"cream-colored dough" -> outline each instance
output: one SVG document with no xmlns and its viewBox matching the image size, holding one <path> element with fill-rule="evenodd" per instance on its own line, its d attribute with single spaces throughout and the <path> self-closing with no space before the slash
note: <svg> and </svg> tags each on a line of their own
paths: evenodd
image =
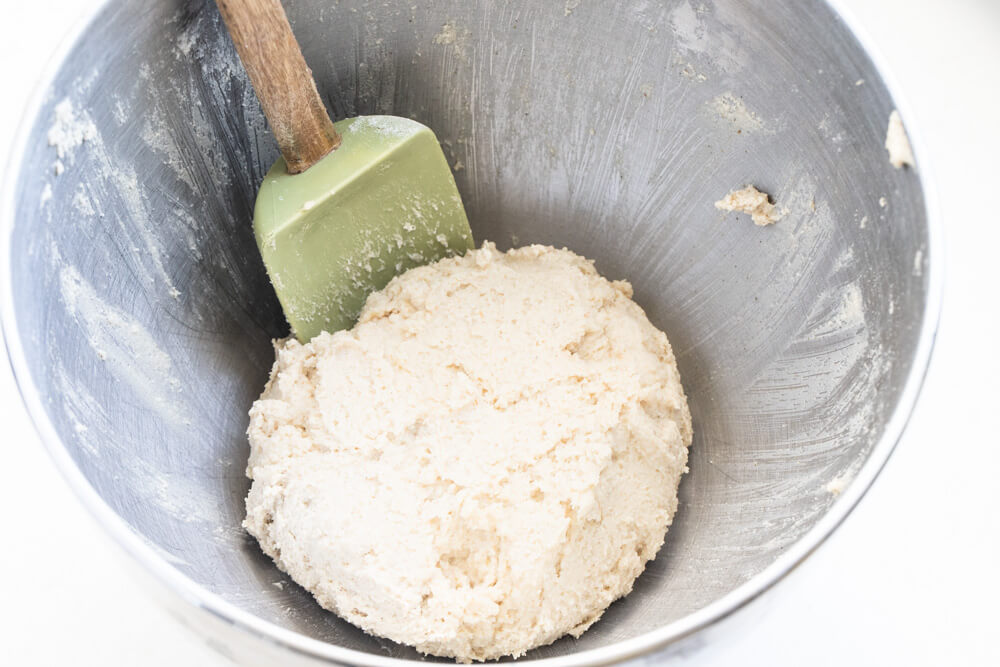
<svg viewBox="0 0 1000 667">
<path fill-rule="evenodd" d="M 897 169 L 901 168 L 905 165 L 913 166 L 915 162 L 911 147 L 898 110 L 893 110 L 889 118 L 885 143 L 885 147 L 889 154 L 890 164 Z"/>
<path fill-rule="evenodd" d="M 749 184 L 744 189 L 732 191 L 721 200 L 715 202 L 715 207 L 721 210 L 742 212 L 750 215 L 755 225 L 762 226 L 773 224 L 782 217 L 782 213 L 777 211 L 775 205 L 770 203 L 768 195 Z"/>
<path fill-rule="evenodd" d="M 354 330 L 321 335 L 305 346 L 293 340 L 279 342 L 271 379 L 251 411 L 249 476 L 253 479 L 244 525 L 273 559 L 324 606 L 370 633 L 411 645 L 423 652 L 470 661 L 519 654 L 569 633 L 578 636 L 597 620 L 612 601 L 628 593 L 647 562 L 657 554 L 677 506 L 676 493 L 691 439 L 690 417 L 670 344 L 631 299 L 630 284 L 604 280 L 588 261 L 568 251 L 536 246 L 501 253 L 488 243 L 482 249 L 407 272 L 370 297 Z"/>
</svg>

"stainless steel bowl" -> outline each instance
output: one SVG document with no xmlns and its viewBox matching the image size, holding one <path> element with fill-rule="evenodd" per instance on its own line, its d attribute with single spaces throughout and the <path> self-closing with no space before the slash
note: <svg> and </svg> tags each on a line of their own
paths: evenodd
<svg viewBox="0 0 1000 667">
<path fill-rule="evenodd" d="M 630 594 L 579 640 L 563 639 L 528 655 L 555 664 L 606 662 L 650 652 L 716 623 L 779 580 L 836 528 L 874 479 L 903 430 L 930 355 L 940 298 L 940 246 L 925 169 L 891 169 L 882 145 L 888 114 L 900 103 L 850 27 L 824 2 L 598 2 L 290 0 L 285 4 L 324 98 L 336 117 L 378 112 L 411 116 L 435 128 L 453 165 L 477 237 L 507 246 L 529 243 L 561 244 L 594 259 L 605 276 L 632 280 L 638 301 L 672 340 L 693 411 L 696 435 L 677 517 L 664 548 Z M 412 650 L 367 635 L 322 610 L 274 567 L 242 530 L 247 411 L 264 384 L 272 359 L 270 340 L 286 331 L 249 228 L 255 189 L 277 151 L 212 3 L 205 0 L 109 1 L 60 54 L 46 87 L 31 109 L 8 176 L 3 204 L 4 328 L 18 383 L 42 438 L 67 477 L 102 523 L 167 591 L 179 614 L 240 660 L 388 664 L 420 657 Z M 786 214 L 768 229 L 713 209 L 713 201 L 749 182 L 769 191 Z"/>
</svg>

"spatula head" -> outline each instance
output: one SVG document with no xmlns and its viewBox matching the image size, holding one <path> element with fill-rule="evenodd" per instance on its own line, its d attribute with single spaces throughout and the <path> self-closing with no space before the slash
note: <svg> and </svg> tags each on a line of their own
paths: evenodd
<svg viewBox="0 0 1000 667">
<path fill-rule="evenodd" d="M 321 332 L 349 328 L 355 323 L 368 294 L 384 287 L 393 277 L 413 267 L 465 252 L 474 246 L 472 235 L 455 181 L 435 135 L 428 127 L 409 119 L 391 116 L 369 116 L 343 120 L 334 125 L 343 138 L 340 147 L 303 173 L 288 175 L 284 160 L 280 158 L 269 171 L 257 195 L 254 216 L 254 230 L 264 263 L 295 337 L 305 342 Z"/>
</svg>

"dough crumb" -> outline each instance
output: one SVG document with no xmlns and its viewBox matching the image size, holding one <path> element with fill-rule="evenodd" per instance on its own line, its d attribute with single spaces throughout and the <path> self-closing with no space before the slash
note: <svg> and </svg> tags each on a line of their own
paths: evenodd
<svg viewBox="0 0 1000 667">
<path fill-rule="evenodd" d="M 715 202 L 715 207 L 720 210 L 742 212 L 750 215 L 754 223 L 759 226 L 774 224 L 782 217 L 782 212 L 777 211 L 775 205 L 770 203 L 768 195 L 760 191 L 751 184 L 740 190 L 734 190 L 721 200 Z"/>
<path fill-rule="evenodd" d="M 850 480 L 846 473 L 835 477 L 828 482 L 824 487 L 826 491 L 832 495 L 837 496 L 841 495 L 846 488 Z"/>
<path fill-rule="evenodd" d="M 888 151 L 890 164 L 897 169 L 901 168 L 905 165 L 914 166 L 915 162 L 910 144 L 900 116 L 897 110 L 893 110 L 890 115 L 885 143 L 885 147 Z"/>
<path fill-rule="evenodd" d="M 489 242 L 478 250 L 406 272 L 370 296 L 354 329 L 321 334 L 308 343 L 278 341 L 270 380 L 250 411 L 248 476 L 252 479 L 244 525 L 270 557 L 322 605 L 367 632 L 415 647 L 421 652 L 468 661 L 519 655 L 566 635 L 580 636 L 613 601 L 631 592 L 635 580 L 659 550 L 677 507 L 677 490 L 691 441 L 691 420 L 671 346 L 632 299 L 629 283 L 602 278 L 591 262 L 567 250 L 535 245 L 502 252 Z"/>
</svg>

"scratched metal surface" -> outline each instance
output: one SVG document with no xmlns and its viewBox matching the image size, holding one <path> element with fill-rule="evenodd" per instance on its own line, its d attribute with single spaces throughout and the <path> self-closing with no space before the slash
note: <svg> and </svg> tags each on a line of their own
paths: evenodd
<svg viewBox="0 0 1000 667">
<path fill-rule="evenodd" d="M 478 240 L 563 245 L 594 259 L 605 276 L 631 280 L 637 300 L 674 343 L 697 432 L 678 514 L 664 548 L 627 597 L 579 640 L 566 639 L 531 652 L 528 658 L 561 655 L 628 639 L 683 618 L 759 573 L 821 517 L 879 439 L 910 371 L 926 297 L 927 226 L 922 192 L 914 173 L 890 168 L 882 143 L 892 100 L 865 53 L 831 10 L 819 2 L 594 2 L 290 0 L 284 4 L 333 116 L 386 113 L 415 117 L 437 131 L 456 174 Z M 92 486 L 170 565 L 205 589 L 267 621 L 313 638 L 382 656 L 420 657 L 407 647 L 372 638 L 324 611 L 274 567 L 242 530 L 247 410 L 265 382 L 272 358 L 269 339 L 286 331 L 252 238 L 250 222 L 256 186 L 278 152 L 211 2 L 158 2 L 110 2 L 64 62 L 32 133 L 17 185 L 17 222 L 12 240 L 14 306 L 31 373 L 63 445 Z M 772 194 L 785 216 L 769 229 L 714 209 L 712 202 L 749 182 Z M 61 157 L 65 172 L 55 175 L 56 149 L 47 142 L 55 105 L 69 98 L 79 126 L 97 130 Z"/>
</svg>

